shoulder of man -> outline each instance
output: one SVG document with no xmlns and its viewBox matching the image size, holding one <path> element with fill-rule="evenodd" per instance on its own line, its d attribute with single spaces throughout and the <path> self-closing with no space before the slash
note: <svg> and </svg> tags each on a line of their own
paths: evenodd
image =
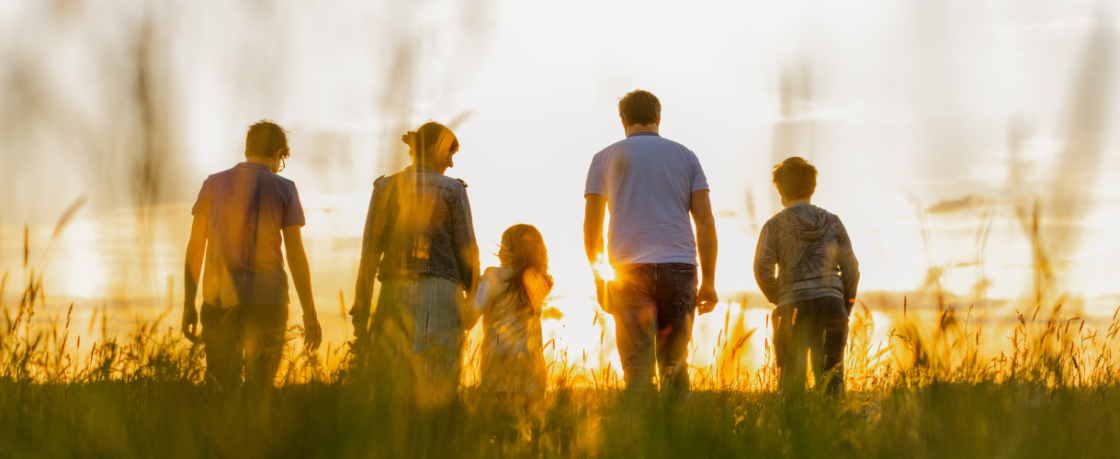
<svg viewBox="0 0 1120 459">
<path fill-rule="evenodd" d="M 680 150 L 692 160 L 697 163 L 701 162 L 699 156 L 692 150 L 686 146 L 678 142 L 668 139 L 664 139 L 676 148 Z"/>
<path fill-rule="evenodd" d="M 624 138 L 605 147 L 596 153 L 592 158 L 598 158 L 602 156 L 610 153 L 614 151 L 626 148 L 625 145 L 630 138 Z"/>
</svg>

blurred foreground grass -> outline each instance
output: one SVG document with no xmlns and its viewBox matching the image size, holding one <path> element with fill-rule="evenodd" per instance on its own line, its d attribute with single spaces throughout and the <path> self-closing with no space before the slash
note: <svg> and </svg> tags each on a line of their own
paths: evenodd
<svg viewBox="0 0 1120 459">
<path fill-rule="evenodd" d="M 847 396 L 834 400 L 812 390 L 799 395 L 778 393 L 768 345 L 764 364 L 755 370 L 737 364 L 752 331 L 723 328 L 714 366 L 692 368 L 694 393 L 684 399 L 638 398 L 619 389 L 618 372 L 572 364 L 562 350 L 550 365 L 551 387 L 533 410 L 512 409 L 510 401 L 468 386 L 449 404 L 418 406 L 387 385 L 364 378 L 346 346 L 312 354 L 297 350 L 302 329 L 294 326 L 276 388 L 261 391 L 246 387 L 219 388 L 204 378 L 203 348 L 192 345 L 166 325 L 166 314 L 146 324 L 138 319 L 135 333 L 120 335 L 106 328 L 106 312 L 93 316 L 84 344 L 72 331 L 71 314 L 35 318 L 45 306 L 41 276 L 27 266 L 25 249 L 25 283 L 17 304 L 3 304 L 7 273 L 0 284 L 0 457 L 318 458 L 577 457 L 931 457 L 1120 457 L 1120 321 L 1116 314 L 1104 329 L 1063 312 L 1062 299 L 1047 301 L 1039 294 L 1008 334 L 990 333 L 977 325 L 971 308 L 960 312 L 939 304 L 933 316 L 907 317 L 905 303 L 886 346 L 871 346 L 872 315 L 862 306 L 852 315 L 846 365 Z M 476 352 L 468 352 L 467 373 L 477 372 Z M 1004 345 L 986 346 L 988 339 Z"/>
<path fill-rule="evenodd" d="M 698 391 L 683 403 L 648 401 L 628 403 L 617 390 L 561 389 L 548 394 L 543 422 L 535 423 L 504 413 L 488 396 L 467 390 L 459 402 L 435 410 L 417 410 L 372 396 L 368 386 L 318 383 L 286 386 L 265 394 L 239 391 L 220 393 L 188 382 L 120 381 L 68 384 L 43 384 L 6 379 L 0 385 L 0 449 L 5 457 L 338 457 L 730 457 L 794 455 L 800 457 L 1113 457 L 1120 453 L 1120 390 L 1115 386 L 1047 389 L 1027 383 L 934 384 L 919 388 L 891 388 L 850 394 L 843 402 L 820 399 L 811 394 L 801 401 L 785 400 L 775 393 L 744 391 Z"/>
<path fill-rule="evenodd" d="M 1011 337 L 1012 352 L 981 358 L 978 348 L 982 330 L 968 327 L 969 316 L 943 311 L 935 324 L 901 323 L 887 349 L 870 349 L 870 313 L 859 309 L 853 317 L 846 376 L 849 393 L 842 399 L 830 399 L 814 391 L 791 397 L 777 392 L 771 364 L 749 375 L 740 368 L 693 368 L 695 392 L 681 401 L 662 397 L 634 398 L 618 388 L 617 376 L 602 372 L 585 379 L 565 359 L 553 363 L 551 388 L 535 410 L 514 410 L 506 400 L 468 386 L 452 404 L 421 408 L 396 396 L 388 387 L 357 376 L 348 359 L 328 370 L 323 356 L 288 349 L 277 388 L 262 391 L 244 387 L 219 389 L 204 379 L 203 349 L 191 346 L 176 333 L 140 323 L 136 333 L 118 337 L 103 328 L 100 342 L 87 344 L 82 354 L 69 353 L 70 317 L 51 317 L 47 326 L 31 326 L 42 283 L 32 281 L 13 314 L 6 306 L 0 340 L 0 454 L 4 457 L 159 457 L 163 458 L 374 457 L 427 458 L 468 457 L 754 457 L 1120 457 L 1120 395 L 1115 358 L 1117 322 L 1101 333 L 1063 317 L 1059 305 L 1044 319 L 1022 316 Z"/>
</svg>

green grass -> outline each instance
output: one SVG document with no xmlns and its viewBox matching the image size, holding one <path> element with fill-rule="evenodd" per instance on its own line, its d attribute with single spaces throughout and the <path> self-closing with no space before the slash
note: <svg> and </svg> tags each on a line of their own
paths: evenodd
<svg viewBox="0 0 1120 459">
<path fill-rule="evenodd" d="M 1029 384 L 1005 383 L 963 384 L 941 383 L 914 389 L 897 388 L 852 394 L 842 402 L 812 396 L 793 402 L 771 392 L 699 391 L 684 403 L 626 402 L 617 390 L 562 389 L 548 394 L 543 422 L 531 426 L 500 411 L 488 396 L 469 390 L 453 405 L 425 412 L 373 396 L 372 388 L 358 384 L 306 384 L 282 387 L 267 393 L 215 393 L 209 387 L 185 382 L 117 381 L 71 384 L 42 384 L 4 380 L 0 385 L 0 447 L 6 457 L 243 457 L 392 457 L 425 458 L 466 457 L 775 457 L 782 454 L 805 457 L 1113 457 L 1120 454 L 1120 391 L 1116 386 L 1048 389 Z"/>
<path fill-rule="evenodd" d="M 717 365 L 692 369 L 694 392 L 683 400 L 632 397 L 619 389 L 617 373 L 589 370 L 570 364 L 562 351 L 551 369 L 552 386 L 534 410 L 516 410 L 494 396 L 466 386 L 451 404 L 420 408 L 400 397 L 394 386 L 357 377 L 345 350 L 313 355 L 288 347 L 276 389 L 218 388 L 204 380 L 203 352 L 169 329 L 139 322 L 134 333 L 121 336 L 107 329 L 105 313 L 100 313 L 101 329 L 73 352 L 70 317 L 35 318 L 43 305 L 42 280 L 31 274 L 18 304 L 0 306 L 0 457 L 321 458 L 575 457 L 624 458 L 767 457 L 1120 457 L 1120 323 L 1115 316 L 1105 330 L 1065 316 L 1060 301 L 1044 309 L 1040 299 L 1009 333 L 997 337 L 972 324 L 972 312 L 940 308 L 933 318 L 899 317 L 887 348 L 872 348 L 870 314 L 862 307 L 853 315 L 846 365 L 847 396 L 835 400 L 811 390 L 802 395 L 780 394 L 771 362 L 749 371 L 735 364 L 748 332 L 736 331 L 716 351 Z M 995 352 L 980 352 L 993 339 L 1004 344 Z"/>
<path fill-rule="evenodd" d="M 0 337 L 0 449 L 5 457 L 159 457 L 164 458 L 371 457 L 404 458 L 497 457 L 807 457 L 1120 457 L 1120 387 L 1113 357 L 1119 327 L 1115 322 L 1103 334 L 1064 318 L 1056 307 L 1046 320 L 1023 316 L 1012 334 L 1011 351 L 980 359 L 975 332 L 947 310 L 933 327 L 903 321 L 889 350 L 875 353 L 868 347 L 867 311 L 859 311 L 853 318 L 845 398 L 835 400 L 811 390 L 802 396 L 786 396 L 775 391 L 772 367 L 766 366 L 727 385 L 714 368 L 694 368 L 694 391 L 687 399 L 633 398 L 610 383 L 572 387 L 577 369 L 561 362 L 552 370 L 553 385 L 536 410 L 512 410 L 499 399 L 467 386 L 450 405 L 422 408 L 406 402 L 389 386 L 358 377 L 347 362 L 326 371 L 321 357 L 288 349 L 278 388 L 262 391 L 245 388 L 219 389 L 203 379 L 203 353 L 173 333 L 140 324 L 137 332 L 118 339 L 109 332 L 81 359 L 64 352 L 70 331 L 69 319 L 52 318 L 47 326 L 31 326 L 38 286 L 28 287 L 16 314 L 7 313 Z"/>
</svg>

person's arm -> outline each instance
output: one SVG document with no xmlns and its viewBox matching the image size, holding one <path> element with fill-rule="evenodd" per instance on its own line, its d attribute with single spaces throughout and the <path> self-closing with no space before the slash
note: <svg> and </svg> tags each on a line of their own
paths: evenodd
<svg viewBox="0 0 1120 459">
<path fill-rule="evenodd" d="M 480 266 L 479 251 L 476 239 L 468 196 L 464 186 L 459 193 L 457 201 L 452 206 L 453 215 L 452 243 L 459 272 L 464 286 L 467 290 L 467 301 L 472 300 L 480 280 Z"/>
<path fill-rule="evenodd" d="M 522 279 L 525 286 L 527 295 L 533 308 L 534 317 L 540 318 L 547 298 L 551 291 L 550 280 L 542 273 L 534 269 L 529 269 L 524 272 Z"/>
<path fill-rule="evenodd" d="M 468 304 L 470 306 L 462 316 L 463 328 L 468 331 L 474 328 L 479 319 L 483 316 L 490 306 L 492 299 L 494 287 L 491 283 L 493 276 L 493 268 L 489 268 L 482 274 L 482 278 L 479 283 L 474 296 Z"/>
<path fill-rule="evenodd" d="M 318 349 L 322 340 L 322 330 L 317 318 L 311 284 L 309 265 L 302 241 L 301 226 L 289 226 L 282 229 L 284 243 L 288 263 L 303 313 L 303 317 L 305 332 L 305 346 L 312 351 Z"/>
<path fill-rule="evenodd" d="M 367 335 L 374 285 L 378 273 L 383 251 L 387 199 L 383 196 L 387 194 L 377 186 L 381 183 L 380 179 L 375 187 L 371 197 L 365 226 L 363 234 L 363 242 L 355 290 L 355 296 L 353 305 L 349 313 L 352 317 L 355 337 L 363 340 Z"/>
<path fill-rule="evenodd" d="M 603 224 L 605 216 L 607 201 L 604 196 L 593 194 L 587 194 L 585 206 L 584 235 L 585 250 L 587 258 L 595 273 L 596 296 L 600 307 L 609 312 L 605 303 L 605 282 L 598 272 L 598 266 L 602 261 L 604 249 Z"/>
<path fill-rule="evenodd" d="M 207 240 L 207 217 L 203 214 L 195 214 L 186 253 L 184 278 L 185 282 L 184 295 L 184 310 L 181 327 L 182 332 L 192 341 L 197 341 L 197 332 L 198 314 L 195 303 L 202 269 Z"/>
<path fill-rule="evenodd" d="M 768 301 L 773 304 L 777 305 L 779 300 L 778 284 L 775 274 L 775 268 L 777 264 L 776 252 L 774 246 L 775 242 L 770 235 L 770 226 L 768 222 L 761 231 L 755 253 L 754 270 L 756 281 L 760 289 Z"/>
<path fill-rule="evenodd" d="M 860 275 L 858 267 L 858 261 L 854 254 L 850 239 L 843 224 L 839 222 L 839 265 L 844 292 L 845 300 L 845 305 L 850 315 L 854 307 Z"/>
<path fill-rule="evenodd" d="M 702 275 L 700 287 L 697 296 L 697 306 L 701 315 L 713 311 L 718 301 L 718 296 L 714 285 L 718 247 L 717 233 L 708 190 L 699 190 L 691 194 L 690 209 L 696 230 L 698 250 Z"/>
</svg>

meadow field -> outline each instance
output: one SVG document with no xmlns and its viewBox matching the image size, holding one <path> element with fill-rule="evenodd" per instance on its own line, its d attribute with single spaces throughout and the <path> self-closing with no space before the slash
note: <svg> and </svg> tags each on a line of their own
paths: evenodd
<svg viewBox="0 0 1120 459">
<path fill-rule="evenodd" d="M 1120 108 L 1120 22 L 1114 2 L 806 1 L 796 2 L 580 2 L 355 0 L 338 2 L 0 0 L 0 336 L 0 458 L 525 458 L 864 457 L 949 458 L 1120 457 L 1120 308 L 1114 273 L 1120 272 L 1120 139 L 1115 128 Z M 401 380 L 369 368 L 351 346 L 346 302 L 357 276 L 371 187 L 376 177 L 398 172 L 412 161 L 400 136 L 426 120 L 443 121 L 464 143 L 451 175 L 470 183 L 471 210 L 483 267 L 498 265 L 499 236 L 510 224 L 533 223 L 547 240 L 557 284 L 543 323 L 550 386 L 542 399 L 528 409 L 479 389 L 478 327 L 465 353 L 463 384 L 452 401 L 439 404 L 401 388 Z M 720 236 L 720 310 L 698 319 L 690 350 L 692 392 L 686 396 L 635 396 L 624 391 L 609 317 L 598 308 L 583 246 L 584 180 L 594 153 L 620 138 L 617 98 L 640 86 L 665 98 L 665 133 L 702 157 Z M 220 387 L 205 378 L 205 350 L 180 334 L 183 256 L 191 230 L 192 204 L 205 177 L 242 161 L 246 126 L 270 118 L 291 130 L 291 153 L 283 177 L 298 182 L 324 346 L 306 352 L 298 314 L 293 314 L 275 388 Z M 860 300 L 851 317 L 843 397 L 779 391 L 770 347 L 769 305 L 755 287 L 752 260 L 761 225 L 783 206 L 770 177 L 771 166 L 789 156 L 805 157 L 821 169 L 815 204 L 842 216 L 861 262 Z"/>
<path fill-rule="evenodd" d="M 31 274 L 16 304 L 5 304 L 0 337 L 0 454 L 4 457 L 241 457 L 392 457 L 413 458 L 484 457 L 1120 457 L 1120 393 L 1117 339 L 1120 321 L 1098 327 L 1063 313 L 1061 303 L 1033 305 L 1003 337 L 976 326 L 972 311 L 939 306 L 933 317 L 915 318 L 905 304 L 886 345 L 871 346 L 871 313 L 863 306 L 853 312 L 846 365 L 847 395 L 836 400 L 812 390 L 799 396 L 778 392 L 768 342 L 765 363 L 752 371 L 726 363 L 692 369 L 694 392 L 686 398 L 634 397 L 623 392 L 616 369 L 590 369 L 561 352 L 552 354 L 550 389 L 536 408 L 521 411 L 467 383 L 453 403 L 434 405 L 405 400 L 385 379 L 362 377 L 347 344 L 312 354 L 300 350 L 301 328 L 293 325 L 276 389 L 264 391 L 242 388 L 219 388 L 204 379 L 204 349 L 193 345 L 167 324 L 167 316 L 137 323 L 133 333 L 119 334 L 106 327 L 106 314 L 95 315 L 88 324 L 74 324 L 70 313 L 35 317 L 45 304 L 41 278 Z M 736 354 L 746 339 L 724 339 L 714 354 Z M 1004 342 L 999 353 L 983 351 L 988 340 Z M 70 346 L 80 332 L 100 339 Z M 467 373 L 477 368 L 476 353 L 467 352 Z"/>
</svg>

